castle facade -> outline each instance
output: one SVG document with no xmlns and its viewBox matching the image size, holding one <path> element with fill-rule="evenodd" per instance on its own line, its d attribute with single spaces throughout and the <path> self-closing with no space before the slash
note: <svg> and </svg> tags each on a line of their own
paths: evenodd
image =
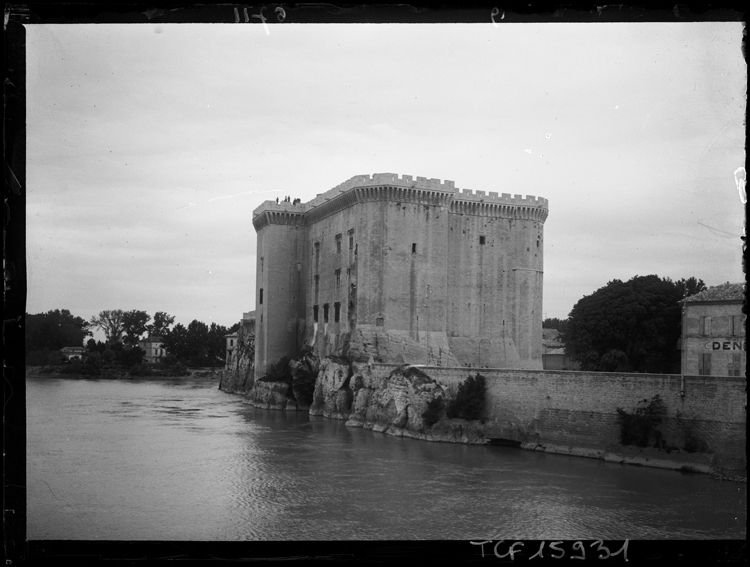
<svg viewBox="0 0 750 567">
<path fill-rule="evenodd" d="M 252 214 L 257 236 L 255 378 L 261 378 L 269 365 L 308 346 L 320 357 L 343 354 L 352 359 L 454 366 L 542 369 L 542 343 L 543 225 L 548 213 L 547 199 L 454 188 L 454 182 L 391 174 L 358 175 L 306 203 L 265 201 Z"/>
</svg>

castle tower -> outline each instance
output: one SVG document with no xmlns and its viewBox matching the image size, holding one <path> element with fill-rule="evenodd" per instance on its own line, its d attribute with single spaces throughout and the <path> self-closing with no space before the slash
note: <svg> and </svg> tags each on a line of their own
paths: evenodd
<svg viewBox="0 0 750 567">
<path fill-rule="evenodd" d="M 305 296 L 300 291 L 303 274 L 303 252 L 306 242 L 306 229 L 301 207 L 287 203 L 277 204 L 269 201 L 263 212 L 254 217 L 253 222 L 257 235 L 256 280 L 256 330 L 255 379 L 261 378 L 269 365 L 286 356 L 291 358 L 301 349 L 304 332 Z"/>
<path fill-rule="evenodd" d="M 318 356 L 340 355 L 391 362 L 510 368 L 541 368 L 542 285 L 543 281 L 543 225 L 548 213 L 547 199 L 456 189 L 453 182 L 392 174 L 358 175 L 305 204 L 275 203 L 268 200 L 255 210 L 253 222 L 258 232 L 256 378 L 264 375 L 267 365 L 284 356 L 292 356 L 303 346 L 310 346 Z"/>
</svg>

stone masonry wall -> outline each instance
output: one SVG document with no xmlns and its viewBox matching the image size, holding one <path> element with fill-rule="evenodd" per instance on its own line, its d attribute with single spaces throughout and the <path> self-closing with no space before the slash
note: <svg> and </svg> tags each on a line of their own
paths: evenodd
<svg viewBox="0 0 750 567">
<path fill-rule="evenodd" d="M 489 369 L 480 369 L 480 373 L 487 379 L 486 436 L 542 446 L 547 445 L 594 450 L 621 451 L 617 407 L 631 412 L 640 401 L 660 394 L 667 408 L 667 418 L 660 429 L 668 446 L 675 448 L 685 445 L 685 429 L 677 420 L 677 411 L 694 429 L 694 434 L 707 444 L 713 456 L 711 466 L 714 471 L 740 471 L 746 469 L 746 397 L 744 377 L 684 376 L 684 396 L 681 396 L 681 376 L 670 375 Z M 454 393 L 461 382 L 477 371 L 469 368 L 453 368 L 420 366 L 421 370 Z M 387 375 L 395 365 L 375 364 L 374 371 Z"/>
</svg>

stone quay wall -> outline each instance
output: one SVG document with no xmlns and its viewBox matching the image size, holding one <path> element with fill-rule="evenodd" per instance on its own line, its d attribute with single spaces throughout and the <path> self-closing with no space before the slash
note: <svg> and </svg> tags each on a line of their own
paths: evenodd
<svg viewBox="0 0 750 567">
<path fill-rule="evenodd" d="M 491 369 L 457 367 L 417 366 L 421 370 L 453 394 L 467 377 L 478 373 L 486 377 L 487 393 L 484 436 L 501 442 L 520 443 L 524 448 L 602 458 L 615 461 L 668 467 L 670 462 L 692 464 L 691 468 L 704 472 L 735 475 L 746 471 L 746 377 L 647 374 Z M 660 428 L 667 450 L 639 449 L 621 446 L 617 407 L 632 412 L 642 400 L 648 400 L 659 394 L 666 405 L 667 415 Z M 704 455 L 687 453 L 684 449 L 687 428 L 709 448 Z M 387 377 L 398 365 L 374 364 L 371 370 L 374 376 Z"/>
</svg>

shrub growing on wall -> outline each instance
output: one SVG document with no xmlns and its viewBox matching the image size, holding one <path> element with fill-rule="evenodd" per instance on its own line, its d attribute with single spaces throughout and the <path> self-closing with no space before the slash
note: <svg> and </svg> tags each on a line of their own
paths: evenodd
<svg viewBox="0 0 750 567">
<path fill-rule="evenodd" d="M 422 414 L 422 418 L 426 427 L 431 427 L 440 420 L 444 409 L 444 402 L 442 397 L 436 397 L 429 401 L 425 410 Z"/>
<path fill-rule="evenodd" d="M 449 403 L 447 409 L 447 414 L 450 419 L 457 418 L 469 420 L 479 420 L 485 405 L 486 393 L 485 391 L 486 381 L 484 376 L 478 374 L 475 376 L 470 376 L 459 386 L 457 395 Z"/>
<path fill-rule="evenodd" d="M 696 428 L 697 419 L 693 416 L 688 416 L 677 410 L 676 419 L 683 431 L 685 440 L 683 448 L 689 453 L 699 452 L 700 453 L 705 453 L 710 452 L 710 448 L 706 442 L 697 435 Z"/>
<path fill-rule="evenodd" d="M 269 364 L 265 374 L 261 379 L 261 381 L 276 382 L 287 382 L 291 383 L 292 379 L 291 371 L 289 365 L 290 360 L 286 355 L 274 363 Z"/>
<path fill-rule="evenodd" d="M 632 413 L 617 407 L 618 418 L 621 427 L 620 440 L 623 445 L 635 445 L 639 447 L 645 447 L 650 445 L 653 438 L 653 444 L 658 444 L 661 439 L 661 433 L 656 429 L 666 415 L 666 406 L 658 393 L 650 399 L 641 400 Z"/>
</svg>

